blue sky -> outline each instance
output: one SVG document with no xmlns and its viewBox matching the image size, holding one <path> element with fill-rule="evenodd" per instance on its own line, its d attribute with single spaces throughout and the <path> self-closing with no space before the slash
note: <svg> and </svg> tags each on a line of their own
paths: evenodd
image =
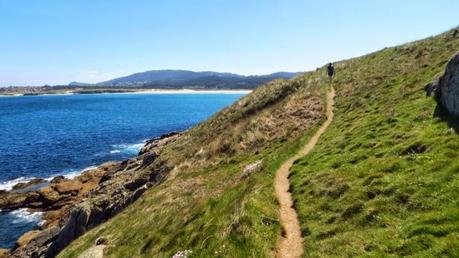
<svg viewBox="0 0 459 258">
<path fill-rule="evenodd" d="M 147 70 L 162 69 L 186 69 L 198 71 L 208 70 L 246 74 L 263 74 L 279 71 L 302 71 L 314 69 L 327 62 L 357 56 L 386 47 L 434 35 L 459 25 L 459 0 L 328 0 L 324 1 L 318 0 L 181 0 L 132 1 L 56 0 L 0 0 L 0 86 L 19 85 L 66 84 L 71 81 L 96 82 Z"/>
</svg>

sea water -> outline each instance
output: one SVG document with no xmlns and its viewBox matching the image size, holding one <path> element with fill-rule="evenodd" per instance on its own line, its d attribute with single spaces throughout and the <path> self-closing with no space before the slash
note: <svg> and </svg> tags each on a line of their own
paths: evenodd
<svg viewBox="0 0 459 258">
<path fill-rule="evenodd" d="M 192 127 L 241 97 L 243 93 L 179 94 L 101 94 L 45 96 L 4 97 L 0 98 L 0 190 L 7 190 L 19 182 L 25 182 L 33 178 L 42 178 L 49 179 L 58 175 L 74 177 L 89 167 L 113 160 L 122 160 L 136 155 L 146 140 L 171 131 L 180 131 Z M 25 209 L 12 212 L 0 212 L 0 248 L 11 248 L 19 235 L 39 226 L 40 221 L 39 214 L 28 213 Z"/>
</svg>

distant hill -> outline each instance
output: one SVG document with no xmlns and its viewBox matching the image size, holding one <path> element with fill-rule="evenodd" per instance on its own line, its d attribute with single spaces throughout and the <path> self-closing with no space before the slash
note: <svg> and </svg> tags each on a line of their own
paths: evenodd
<svg viewBox="0 0 459 258">
<path fill-rule="evenodd" d="M 93 84 L 87 83 L 77 82 L 75 81 L 70 83 L 69 82 L 68 86 L 90 86 Z"/>
<path fill-rule="evenodd" d="M 299 73 L 281 72 L 265 75 L 257 75 L 247 76 L 230 73 L 222 73 L 209 71 L 197 72 L 182 70 L 152 70 L 114 79 L 107 81 L 96 83 L 95 86 L 112 86 L 158 88 L 165 88 L 170 89 L 185 88 L 206 89 L 213 88 L 220 89 L 253 88 L 270 81 L 281 78 L 284 79 L 290 79 Z M 71 82 L 70 86 L 89 86 L 90 84 L 75 82 Z"/>
</svg>

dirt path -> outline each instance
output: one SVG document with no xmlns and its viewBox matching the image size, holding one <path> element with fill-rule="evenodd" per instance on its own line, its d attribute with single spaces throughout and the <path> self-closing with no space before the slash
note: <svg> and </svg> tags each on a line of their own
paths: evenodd
<svg viewBox="0 0 459 258">
<path fill-rule="evenodd" d="M 294 161 L 308 154 L 313 149 L 321 135 L 323 134 L 333 119 L 333 109 L 335 92 L 332 86 L 327 95 L 327 119 L 324 123 L 309 141 L 297 154 L 286 161 L 279 169 L 276 174 L 275 183 L 275 190 L 280 206 L 280 218 L 281 224 L 284 230 L 284 233 L 277 245 L 277 257 L 282 258 L 292 258 L 301 257 L 304 252 L 300 226 L 297 214 L 294 208 L 291 194 L 289 191 L 290 186 L 288 177 L 290 169 Z"/>
</svg>

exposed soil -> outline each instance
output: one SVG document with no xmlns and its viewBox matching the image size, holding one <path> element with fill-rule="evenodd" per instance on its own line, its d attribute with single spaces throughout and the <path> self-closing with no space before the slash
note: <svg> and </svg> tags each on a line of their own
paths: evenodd
<svg viewBox="0 0 459 258">
<path fill-rule="evenodd" d="M 290 191 L 290 185 L 288 177 L 290 169 L 294 162 L 296 160 L 308 154 L 314 147 L 318 141 L 321 135 L 325 132 L 327 128 L 333 120 L 333 111 L 335 91 L 332 86 L 327 95 L 327 119 L 305 146 L 295 155 L 286 161 L 279 169 L 276 174 L 275 183 L 275 189 L 276 195 L 279 201 L 280 209 L 280 219 L 283 229 L 283 233 L 277 245 L 277 257 L 300 257 L 303 255 L 304 251 L 300 225 L 297 213 L 293 205 L 292 197 Z"/>
</svg>

